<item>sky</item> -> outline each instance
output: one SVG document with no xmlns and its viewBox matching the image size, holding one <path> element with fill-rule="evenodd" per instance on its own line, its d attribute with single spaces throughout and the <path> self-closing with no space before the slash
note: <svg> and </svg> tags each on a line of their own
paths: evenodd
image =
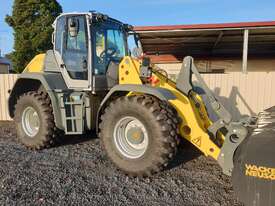
<svg viewBox="0 0 275 206">
<path fill-rule="evenodd" d="M 275 0 L 127 0 L 129 1 L 116 0 L 57 0 L 63 8 L 63 12 L 69 12 L 76 11 L 80 12 L 92 10 L 107 14 L 111 17 L 121 20 L 121 21 L 135 26 L 164 25 L 187 24 L 210 23 L 242 22 L 253 21 L 268 21 L 275 20 Z M 13 0 L 0 0 L 1 4 L 0 9 L 0 48 L 3 55 L 12 51 L 13 47 L 13 30 L 6 24 L 4 19 L 7 13 L 11 15 Z"/>
</svg>

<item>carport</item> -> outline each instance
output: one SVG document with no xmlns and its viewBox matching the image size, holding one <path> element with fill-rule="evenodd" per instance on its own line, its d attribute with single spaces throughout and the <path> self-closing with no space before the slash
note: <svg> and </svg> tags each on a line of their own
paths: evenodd
<svg viewBox="0 0 275 206">
<path fill-rule="evenodd" d="M 151 26 L 135 27 L 135 31 L 139 34 L 140 39 L 144 53 L 151 57 L 152 61 L 156 63 L 174 63 L 182 61 L 184 56 L 190 55 L 200 59 L 235 59 L 242 58 L 242 70 L 245 74 L 248 68 L 247 65 L 248 58 L 269 58 L 275 56 L 275 21 L 269 21 L 267 22 L 257 22 L 235 23 L 211 24 L 182 25 L 160 26 Z"/>
</svg>

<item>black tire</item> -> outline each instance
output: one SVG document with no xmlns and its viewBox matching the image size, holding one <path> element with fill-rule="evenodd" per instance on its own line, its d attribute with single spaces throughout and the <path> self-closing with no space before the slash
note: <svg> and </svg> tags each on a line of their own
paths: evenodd
<svg viewBox="0 0 275 206">
<path fill-rule="evenodd" d="M 48 94 L 42 91 L 32 91 L 23 94 L 19 98 L 15 106 L 15 117 L 14 119 L 16 124 L 17 132 L 17 137 L 21 143 L 30 149 L 37 150 L 43 149 L 51 146 L 54 144 L 54 140 L 58 133 L 59 132 L 55 126 L 54 119 L 53 111 L 51 106 L 51 102 Z M 22 116 L 24 111 L 27 107 L 31 107 L 37 112 L 40 124 L 37 134 L 35 136 L 31 137 L 24 131 L 22 123 Z"/>
<path fill-rule="evenodd" d="M 105 110 L 101 117 L 100 130 L 100 137 L 102 146 L 107 155 L 118 168 L 127 174 L 131 176 L 147 177 L 162 170 L 167 166 L 169 161 L 173 158 L 177 150 L 177 135 L 178 120 L 177 116 L 169 104 L 147 95 L 140 96 L 121 97 L 113 101 Z M 148 133 L 149 142 L 146 151 L 141 157 L 134 159 L 127 158 L 117 149 L 113 135 L 115 126 L 118 121 L 125 116 L 132 116 L 139 120 L 145 127 Z"/>
</svg>

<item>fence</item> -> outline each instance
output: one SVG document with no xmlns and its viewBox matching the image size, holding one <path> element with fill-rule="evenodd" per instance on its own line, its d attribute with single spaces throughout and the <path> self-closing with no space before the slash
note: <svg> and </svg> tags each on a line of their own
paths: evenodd
<svg viewBox="0 0 275 206">
<path fill-rule="evenodd" d="M 275 106 L 275 97 L 274 93 L 275 89 L 275 72 L 249 72 L 246 74 L 239 72 L 233 72 L 226 74 L 203 74 L 203 78 L 214 93 L 216 97 L 220 100 L 229 111 L 232 115 L 235 120 L 239 119 L 242 115 L 254 115 L 265 109 Z"/>
<path fill-rule="evenodd" d="M 202 74 L 203 77 L 208 85 L 212 90 L 216 96 L 224 105 L 230 112 L 235 120 L 240 118 L 243 115 L 254 115 L 263 110 L 275 105 L 275 95 L 273 94 L 275 90 L 275 72 L 250 72 L 247 74 L 243 74 L 240 72 L 234 72 L 226 74 Z M 7 107 L 8 91 L 14 83 L 18 75 L 12 74 L 0 74 L 0 120 L 11 120 L 8 114 Z"/>
<path fill-rule="evenodd" d="M 16 74 L 0 74 L 0 120 L 6 120 L 4 121 L 11 120 L 11 119 L 8 112 L 7 105 L 8 97 L 9 95 L 8 90 L 12 88 L 13 85 L 16 80 L 17 76 Z"/>
</svg>

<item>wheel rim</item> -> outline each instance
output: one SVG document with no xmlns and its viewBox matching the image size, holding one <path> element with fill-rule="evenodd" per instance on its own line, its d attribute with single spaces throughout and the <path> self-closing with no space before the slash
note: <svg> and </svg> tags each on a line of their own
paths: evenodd
<svg viewBox="0 0 275 206">
<path fill-rule="evenodd" d="M 119 120 L 115 126 L 114 131 L 114 139 L 115 145 L 118 151 L 124 156 L 131 159 L 136 159 L 140 157 L 146 152 L 148 145 L 149 142 L 148 135 L 147 131 L 145 127 L 137 118 L 128 116 Z"/>
<path fill-rule="evenodd" d="M 24 131 L 27 135 L 28 136 L 32 138 L 38 133 L 40 125 L 40 120 L 38 114 L 34 108 L 32 107 L 28 107 L 23 111 L 22 120 L 22 126 Z"/>
</svg>

